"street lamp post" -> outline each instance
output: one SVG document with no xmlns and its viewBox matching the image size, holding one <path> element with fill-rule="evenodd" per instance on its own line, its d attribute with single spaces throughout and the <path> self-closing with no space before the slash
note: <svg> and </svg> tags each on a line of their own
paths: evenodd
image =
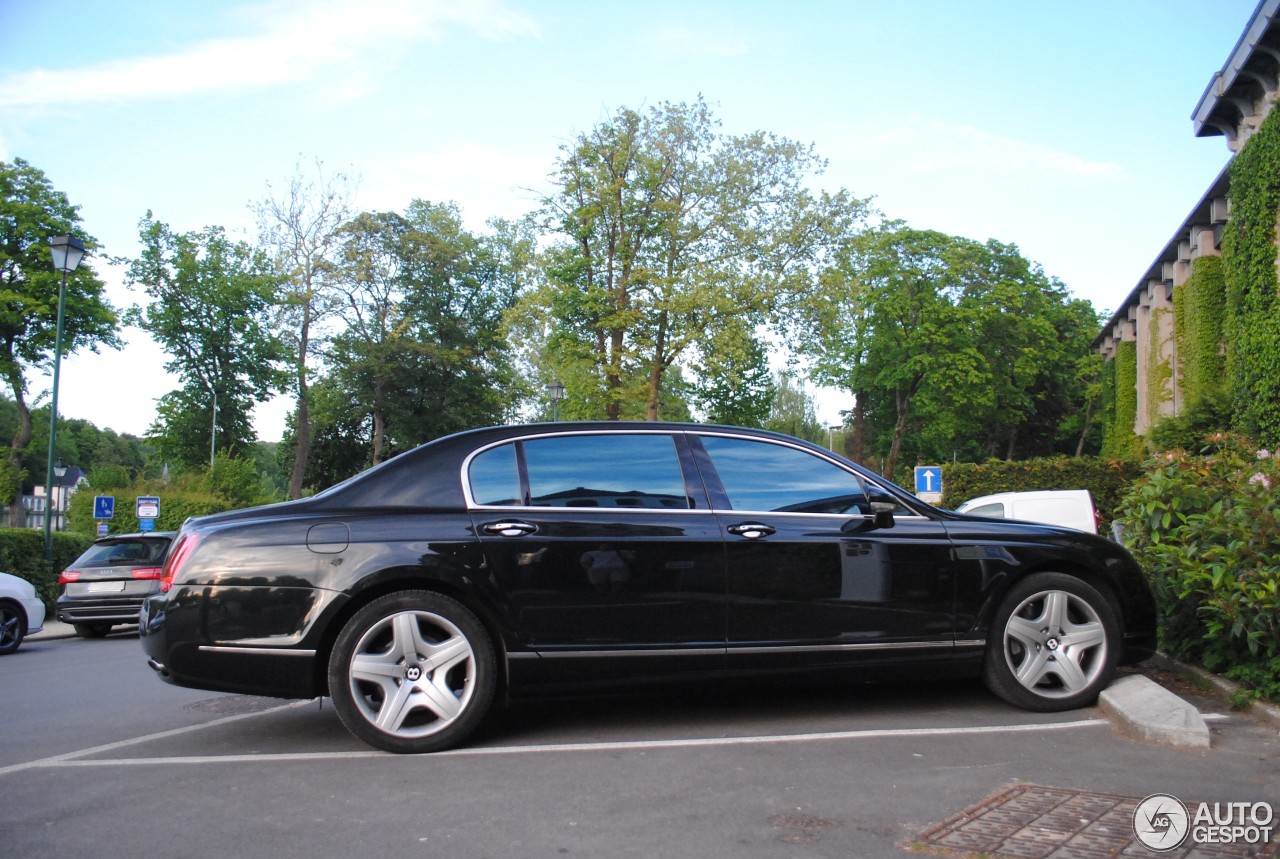
<svg viewBox="0 0 1280 859">
<path fill-rule="evenodd" d="M 58 411 L 58 399 L 60 364 L 63 345 L 65 297 L 68 275 L 77 268 L 85 254 L 85 247 L 82 241 L 72 236 L 60 236 L 50 239 L 53 269 L 62 273 L 58 297 L 54 361 L 51 395 L 51 408 L 46 479 L 46 504 L 44 530 L 44 558 L 52 561 L 52 538 L 51 534 L 52 512 L 51 507 L 56 444 L 56 426 Z"/>
<path fill-rule="evenodd" d="M 558 422 L 559 403 L 563 400 L 565 393 L 565 387 L 558 381 L 554 381 L 546 386 L 546 390 L 548 395 L 551 400 L 553 409 L 553 422 Z"/>
</svg>

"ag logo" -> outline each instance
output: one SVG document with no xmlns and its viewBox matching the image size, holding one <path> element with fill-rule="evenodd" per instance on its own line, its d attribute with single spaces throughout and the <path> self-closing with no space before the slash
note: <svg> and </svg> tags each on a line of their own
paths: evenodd
<svg viewBox="0 0 1280 859">
<path fill-rule="evenodd" d="M 1190 816 L 1184 804 L 1175 797 L 1165 794 L 1156 794 L 1148 797 L 1138 804 L 1133 819 L 1134 832 L 1140 842 L 1150 849 L 1163 852 L 1179 847 L 1185 840 L 1189 830 Z"/>
</svg>

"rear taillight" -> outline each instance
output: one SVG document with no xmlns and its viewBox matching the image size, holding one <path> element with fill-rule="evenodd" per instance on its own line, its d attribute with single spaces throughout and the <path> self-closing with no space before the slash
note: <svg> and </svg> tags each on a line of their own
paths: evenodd
<svg viewBox="0 0 1280 859">
<path fill-rule="evenodd" d="M 138 580 L 152 580 L 161 579 L 163 572 L 163 567 L 152 567 L 148 568 L 138 568 L 133 570 L 131 574 L 132 578 Z"/>
<path fill-rule="evenodd" d="M 62 572 L 59 577 L 59 584 L 65 584 L 79 581 L 82 572 L 74 570 L 68 569 Z"/>
<path fill-rule="evenodd" d="M 199 541 L 199 536 L 197 532 L 189 532 L 180 536 L 169 552 L 160 575 L 160 590 L 167 593 L 172 587 L 176 577 Z"/>
</svg>

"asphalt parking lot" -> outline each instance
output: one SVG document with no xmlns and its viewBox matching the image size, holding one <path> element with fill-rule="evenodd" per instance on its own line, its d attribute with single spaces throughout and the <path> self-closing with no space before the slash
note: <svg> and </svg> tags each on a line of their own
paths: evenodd
<svg viewBox="0 0 1280 859">
<path fill-rule="evenodd" d="M 931 829 L 1014 785 L 1135 799 L 1159 792 L 1207 802 L 1280 800 L 1280 744 L 1275 727 L 1223 709 L 1209 717 L 1214 743 L 1209 750 L 1182 751 L 1135 742 L 1119 736 L 1097 709 L 1039 715 L 1011 709 L 974 682 L 898 684 L 737 684 L 591 699 L 569 698 L 517 702 L 466 748 L 427 756 L 399 757 L 371 750 L 345 733 L 328 701 L 290 702 L 179 689 L 162 684 L 147 668 L 135 635 L 125 633 L 103 640 L 29 640 L 17 654 L 0 659 L 0 775 L 5 786 L 0 819 L 4 856 L 125 856 L 144 851 L 169 856 L 752 856 L 910 856 Z M 969 855 L 932 846 L 934 855 Z"/>
</svg>

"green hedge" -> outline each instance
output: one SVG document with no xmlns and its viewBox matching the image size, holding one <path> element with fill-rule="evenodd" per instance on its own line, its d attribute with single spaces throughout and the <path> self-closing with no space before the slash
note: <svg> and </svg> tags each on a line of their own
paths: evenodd
<svg viewBox="0 0 1280 859">
<path fill-rule="evenodd" d="M 1160 647 L 1176 656 L 1200 661 L 1208 668 L 1240 683 L 1253 696 L 1280 701 L 1280 466 L 1268 450 L 1259 450 L 1239 437 L 1219 433 L 1209 439 L 1208 454 L 1191 455 L 1181 450 L 1166 453 L 1150 462 L 1146 473 L 1124 500 L 1122 516 L 1127 542 L 1150 580 L 1158 603 Z"/>
<path fill-rule="evenodd" d="M 943 467 L 944 496 L 942 506 L 952 508 L 973 497 L 1012 491 L 1086 489 L 1090 491 L 1102 516 L 1104 530 L 1108 528 L 1130 486 L 1141 474 L 1140 466 L 1134 461 L 1098 457 L 1052 458 L 1018 461 L 991 460 L 982 464 L 955 464 Z"/>
<path fill-rule="evenodd" d="M 1224 345 L 1224 327 L 1226 316 L 1226 292 L 1224 272 L 1221 257 L 1205 256 L 1192 261 L 1192 276 L 1174 291 L 1176 345 L 1179 358 L 1179 382 L 1182 388 L 1184 408 L 1192 408 L 1203 401 L 1220 396 L 1226 389 Z"/>
<path fill-rule="evenodd" d="M 33 583 L 48 609 L 52 611 L 58 588 L 57 581 L 59 573 L 75 560 L 88 546 L 92 540 L 82 535 L 64 532 L 52 533 L 52 564 L 44 559 L 44 539 L 43 530 L 7 528 L 0 528 L 0 570 L 17 576 Z"/>
</svg>

